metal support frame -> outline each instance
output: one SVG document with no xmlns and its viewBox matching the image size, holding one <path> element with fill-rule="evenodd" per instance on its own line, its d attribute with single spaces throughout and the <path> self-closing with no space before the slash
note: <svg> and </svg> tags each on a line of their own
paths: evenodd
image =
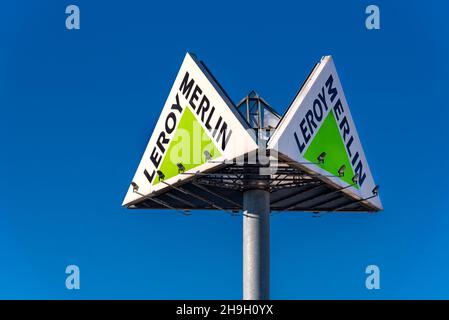
<svg viewBox="0 0 449 320">
<path fill-rule="evenodd" d="M 297 167 L 290 166 L 283 161 L 277 162 L 276 169 L 271 175 L 260 175 L 260 167 L 266 168 L 266 165 L 245 163 L 241 164 L 234 163 L 221 167 L 219 171 L 204 173 L 184 173 L 191 175 L 190 185 L 196 189 L 186 189 L 181 185 L 169 184 L 163 180 L 160 182 L 168 186 L 171 191 L 144 197 L 149 201 L 166 208 L 182 210 L 189 209 L 211 209 L 222 210 L 229 214 L 235 215 L 235 211 L 243 208 L 243 193 L 249 185 L 256 183 L 266 183 L 266 189 L 275 195 L 279 191 L 285 191 L 291 189 L 292 193 L 285 193 L 279 198 L 275 197 L 271 203 L 271 209 L 278 211 L 330 211 L 351 208 L 347 211 L 371 211 L 368 204 L 344 194 L 343 190 L 353 186 L 352 184 L 341 188 L 329 186 L 321 179 L 327 176 L 316 174 L 311 174 Z M 334 207 L 323 207 L 323 205 L 331 204 L 340 198 L 347 197 L 348 201 L 341 206 L 336 203 Z M 229 190 L 227 196 L 216 190 L 225 189 Z M 301 205 L 312 200 L 311 206 L 305 207 Z M 241 199 L 235 198 L 236 191 L 242 195 Z M 288 204 L 278 208 L 278 204 L 284 201 Z M 321 192 L 313 195 L 314 190 L 318 191 L 323 187 Z M 177 204 L 172 204 L 170 199 L 176 200 Z M 295 198 L 298 194 L 304 194 L 304 196 Z M 306 195 L 309 191 L 313 194 Z M 290 197 L 293 201 L 288 201 Z M 356 206 L 351 207 L 352 203 Z"/>
<path fill-rule="evenodd" d="M 216 196 L 216 197 L 221 199 L 227 202 L 236 206 L 236 208 L 242 208 L 242 206 L 236 202 L 231 200 L 210 190 L 199 184 L 195 182 L 193 182 L 193 185 L 209 194 Z"/>
<path fill-rule="evenodd" d="M 231 214 L 231 215 L 235 215 L 234 214 L 210 201 L 185 189 L 171 185 L 162 180 L 161 181 L 161 182 L 173 189 L 183 193 L 199 200 L 210 205 L 210 206 L 214 208 Z"/>
</svg>

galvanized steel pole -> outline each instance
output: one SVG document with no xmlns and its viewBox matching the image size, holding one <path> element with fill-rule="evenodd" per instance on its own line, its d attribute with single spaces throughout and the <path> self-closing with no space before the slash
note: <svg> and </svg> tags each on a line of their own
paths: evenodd
<svg viewBox="0 0 449 320">
<path fill-rule="evenodd" d="M 250 189 L 243 192 L 243 293 L 243 300 L 265 300 L 269 299 L 269 266 L 270 262 L 269 249 L 269 232 L 270 226 L 269 222 L 270 208 L 270 191 L 263 189 Z"/>
</svg>

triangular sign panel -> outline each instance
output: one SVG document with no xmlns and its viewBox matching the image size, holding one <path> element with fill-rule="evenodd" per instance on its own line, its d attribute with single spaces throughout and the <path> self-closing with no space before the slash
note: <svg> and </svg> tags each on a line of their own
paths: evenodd
<svg viewBox="0 0 449 320">
<path fill-rule="evenodd" d="M 268 143 L 268 148 L 276 151 L 281 155 L 312 173 L 316 173 L 323 180 L 340 188 L 357 199 L 365 201 L 376 210 L 382 210 L 382 205 L 376 191 L 376 186 L 372 176 L 359 138 L 333 61 L 330 56 L 325 56 L 315 67 L 283 117 Z"/>
<path fill-rule="evenodd" d="M 130 186 L 122 205 L 129 205 L 138 201 L 154 192 L 161 191 L 170 185 L 193 177 L 195 173 L 208 171 L 220 165 L 223 161 L 230 160 L 257 149 L 257 144 L 247 124 L 241 117 L 237 110 L 218 84 L 202 63 L 197 60 L 195 56 L 187 53 L 185 57 L 149 142 L 133 179 L 134 187 Z M 139 186 L 137 193 L 134 186 Z"/>
</svg>

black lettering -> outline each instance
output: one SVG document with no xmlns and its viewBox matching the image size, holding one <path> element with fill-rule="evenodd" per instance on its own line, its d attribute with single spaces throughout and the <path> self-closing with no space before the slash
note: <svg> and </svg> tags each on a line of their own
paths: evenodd
<svg viewBox="0 0 449 320">
<path fill-rule="evenodd" d="M 222 150 L 225 150 L 227 144 L 229 140 L 232 133 L 232 130 L 230 130 L 228 135 L 226 134 L 227 128 L 228 127 L 226 122 L 223 122 L 223 123 L 220 130 L 216 140 L 217 140 L 218 143 L 221 137 L 222 138 L 221 145 Z"/>
<path fill-rule="evenodd" d="M 308 125 L 311 133 L 312 135 L 314 132 L 314 127 L 316 130 L 317 126 L 316 123 L 315 123 L 313 118 L 313 114 L 312 110 L 308 110 L 305 116 Z M 313 124 L 313 128 L 312 126 Z"/>
<path fill-rule="evenodd" d="M 186 72 L 179 89 L 183 94 L 185 97 L 187 101 L 191 91 L 191 90 L 194 84 L 194 82 L 193 77 L 189 82 L 189 74 L 190 73 Z"/>
<path fill-rule="evenodd" d="M 166 132 L 162 131 L 159 136 L 157 141 L 157 145 L 159 148 L 161 152 L 161 153 L 165 153 L 165 147 L 163 145 L 168 143 L 169 141 L 170 140 L 166 138 L 165 133 Z"/>
<path fill-rule="evenodd" d="M 194 102 L 196 101 L 194 100 L 198 100 L 199 96 L 197 95 L 200 94 L 201 96 L 202 91 L 198 85 L 196 85 L 189 102 L 190 102 L 190 106 L 195 110 L 197 107 Z"/>
<path fill-rule="evenodd" d="M 362 161 L 359 161 L 355 169 L 356 175 L 358 172 L 359 176 L 358 183 L 360 187 L 362 186 L 364 181 L 366 177 L 366 175 L 363 171 L 363 166 Z"/>
<path fill-rule="evenodd" d="M 322 106 L 319 100 L 320 99 L 315 99 L 313 105 L 313 109 L 315 117 L 315 118 L 319 123 L 322 119 L 323 115 L 323 111 Z"/>
<path fill-rule="evenodd" d="M 210 132 L 212 128 L 210 124 L 210 121 L 214 113 L 215 109 L 215 107 L 212 107 L 211 112 L 210 112 L 205 124 L 206 127 Z"/>
<path fill-rule="evenodd" d="M 318 94 L 318 98 L 320 99 L 324 106 L 326 112 L 328 109 L 328 108 L 326 100 L 325 91 L 323 86 L 322 91 L 322 92 Z"/>
<path fill-rule="evenodd" d="M 333 85 L 333 77 L 331 73 L 328 79 L 325 84 L 328 89 L 328 94 L 332 96 L 330 98 L 331 102 L 333 102 L 338 93 L 336 88 L 331 86 Z"/>
<path fill-rule="evenodd" d="M 204 95 L 202 99 L 196 112 L 198 116 L 201 111 L 201 120 L 204 124 L 204 118 L 205 114 L 208 110 L 210 106 L 210 103 L 207 97 Z"/>
<path fill-rule="evenodd" d="M 306 144 L 307 144 L 311 137 L 311 135 L 307 133 L 307 127 L 305 127 L 305 119 L 303 119 L 300 124 L 301 133 L 302 133 L 305 143 Z"/>
<path fill-rule="evenodd" d="M 182 113 L 182 108 L 179 101 L 179 97 L 177 93 L 175 99 L 176 99 L 176 103 L 171 105 L 173 106 L 171 108 L 172 110 L 176 110 L 180 112 L 178 113 Z"/>
<path fill-rule="evenodd" d="M 342 129 L 343 131 L 343 141 L 346 141 L 346 137 L 350 132 L 349 124 L 347 120 L 346 115 L 342 120 L 339 126 L 341 131 Z"/>
<path fill-rule="evenodd" d="M 220 126 L 222 121 L 222 117 L 220 115 L 214 130 L 212 134 L 212 136 L 214 139 L 216 134 L 218 130 L 218 129 Z"/>
<path fill-rule="evenodd" d="M 155 168 L 159 168 L 158 167 L 161 161 L 162 157 L 157 151 L 156 147 L 155 146 L 151 154 L 150 159 L 152 162 Z"/>
<path fill-rule="evenodd" d="M 305 147 L 305 144 L 304 143 L 300 143 L 296 132 L 294 132 L 294 137 L 297 144 L 298 148 L 301 154 L 304 149 Z"/>
<path fill-rule="evenodd" d="M 348 152 L 350 158 L 352 157 L 352 153 L 350 148 L 351 148 L 352 143 L 354 139 L 352 135 L 346 144 L 346 148 Z"/>
<path fill-rule="evenodd" d="M 145 177 L 147 178 L 150 183 L 151 183 L 153 179 L 155 174 L 155 170 L 154 169 L 152 173 L 151 176 L 145 168 L 144 173 Z"/>
<path fill-rule="evenodd" d="M 339 121 L 339 117 L 343 112 L 344 111 L 343 108 L 342 104 L 339 98 L 333 108 L 334 109 L 334 113 L 337 121 Z"/>
<path fill-rule="evenodd" d="M 354 166 L 359 157 L 359 154 L 356 150 L 356 155 L 355 153 L 354 157 L 351 162 L 353 166 Z"/>
<path fill-rule="evenodd" d="M 170 112 L 167 117 L 165 123 L 165 131 L 169 134 L 171 134 L 175 128 L 176 126 L 176 117 L 174 113 L 172 112 Z M 169 125 L 169 119 L 172 119 L 172 126 Z"/>
</svg>

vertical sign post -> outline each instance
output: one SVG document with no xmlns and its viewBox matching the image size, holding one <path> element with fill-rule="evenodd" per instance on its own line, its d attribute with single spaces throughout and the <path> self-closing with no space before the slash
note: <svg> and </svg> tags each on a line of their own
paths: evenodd
<svg viewBox="0 0 449 320">
<path fill-rule="evenodd" d="M 265 188 L 259 189 L 251 189 L 243 191 L 243 287 L 243 300 L 269 300 L 269 292 L 270 246 L 270 192 Z"/>
</svg>

